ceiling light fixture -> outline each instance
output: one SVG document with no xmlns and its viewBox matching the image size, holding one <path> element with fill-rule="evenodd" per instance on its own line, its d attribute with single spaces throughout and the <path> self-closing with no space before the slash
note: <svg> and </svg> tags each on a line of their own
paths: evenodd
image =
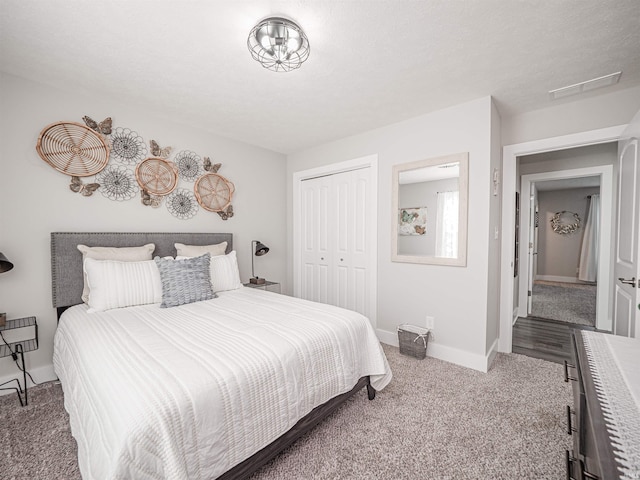
<svg viewBox="0 0 640 480">
<path fill-rule="evenodd" d="M 310 50 L 308 38 L 300 27 L 290 20 L 280 17 L 270 17 L 257 24 L 251 31 L 247 40 L 247 44 L 253 58 L 261 63 L 263 67 L 273 71 L 288 71 L 296 69 L 308 58 Z"/>
<path fill-rule="evenodd" d="M 595 89 L 613 85 L 618 83 L 622 72 L 618 72 L 614 73 L 586 81 L 549 91 L 549 94 L 552 100 L 578 94 Z"/>
</svg>

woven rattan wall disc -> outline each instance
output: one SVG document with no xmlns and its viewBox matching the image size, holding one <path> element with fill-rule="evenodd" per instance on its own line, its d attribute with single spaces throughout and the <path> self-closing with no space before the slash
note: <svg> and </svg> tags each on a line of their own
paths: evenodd
<svg viewBox="0 0 640 480">
<path fill-rule="evenodd" d="M 149 157 L 137 165 L 135 172 L 137 181 L 141 188 L 150 194 L 154 195 L 163 196 L 169 194 L 177 187 L 178 181 L 178 170 L 175 164 L 161 158 L 153 157 Z"/>
<path fill-rule="evenodd" d="M 216 173 L 206 173 L 197 179 L 194 185 L 194 190 L 198 203 L 206 210 L 213 212 L 219 212 L 225 210 L 230 204 L 235 188 L 232 182 L 231 182 L 221 175 Z"/>
<path fill-rule="evenodd" d="M 43 129 L 37 141 L 36 149 L 41 158 L 55 169 L 70 176 L 84 177 L 97 174 L 105 168 L 109 160 L 109 146 L 103 137 L 86 126 L 73 122 L 59 122 L 48 126 Z"/>
</svg>

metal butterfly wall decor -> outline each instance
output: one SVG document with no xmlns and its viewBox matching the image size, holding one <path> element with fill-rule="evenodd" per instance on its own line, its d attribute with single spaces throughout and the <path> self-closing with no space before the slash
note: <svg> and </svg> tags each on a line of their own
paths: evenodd
<svg viewBox="0 0 640 480">
<path fill-rule="evenodd" d="M 230 205 L 225 210 L 217 212 L 220 217 L 224 220 L 228 220 L 230 218 L 234 216 L 233 207 L 234 206 Z"/>
<path fill-rule="evenodd" d="M 152 154 L 154 157 L 158 157 L 163 159 L 167 159 L 169 157 L 172 150 L 172 147 L 168 146 L 168 147 L 161 148 L 155 140 L 150 140 L 150 145 Z"/>
<path fill-rule="evenodd" d="M 94 183 L 84 184 L 81 178 L 75 176 L 71 176 L 71 182 L 69 186 L 70 190 L 76 193 L 80 193 L 84 196 L 90 196 L 100 187 L 100 183 Z"/>
<path fill-rule="evenodd" d="M 220 163 L 212 164 L 212 163 L 209 157 L 204 157 L 203 162 L 204 169 L 208 172 L 215 173 L 217 173 L 220 168 L 223 165 Z"/>
<path fill-rule="evenodd" d="M 108 117 L 99 123 L 94 120 L 88 116 L 83 116 L 82 118 L 84 122 L 88 127 L 97 132 L 104 135 L 110 135 L 112 132 L 112 121 L 111 117 Z"/>
<path fill-rule="evenodd" d="M 145 189 L 141 189 L 141 200 L 142 204 L 146 206 L 150 206 L 154 208 L 158 208 L 162 202 L 162 196 L 152 195 Z"/>
</svg>

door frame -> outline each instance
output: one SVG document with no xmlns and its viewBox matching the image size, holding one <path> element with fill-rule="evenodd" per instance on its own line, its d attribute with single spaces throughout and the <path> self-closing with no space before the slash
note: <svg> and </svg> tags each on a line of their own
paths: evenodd
<svg viewBox="0 0 640 480">
<path fill-rule="evenodd" d="M 498 347 L 499 351 L 508 353 L 512 352 L 512 327 L 517 317 L 517 310 L 514 310 L 514 277 L 513 273 L 514 261 L 515 209 L 515 198 L 517 178 L 517 159 L 521 156 L 611 142 L 618 142 L 627 125 L 620 125 L 601 129 L 504 146 L 503 151 L 502 213 L 501 218 L 502 231 L 501 248 L 500 312 L 499 342 Z"/>
<path fill-rule="evenodd" d="M 527 190 L 530 192 L 529 211 L 528 210 L 529 217 L 527 235 L 528 240 L 527 245 L 527 291 L 532 291 L 535 278 L 535 274 L 537 263 L 537 238 L 536 226 L 537 196 L 537 190 L 534 183 L 530 183 Z M 532 296 L 527 295 L 524 303 L 526 311 L 524 316 L 528 316 L 532 310 Z M 523 316 L 521 313 L 523 308 L 522 293 L 520 293 L 519 302 L 520 313 L 519 316 Z M 520 192 L 524 191 L 522 185 Z M 523 254 L 522 250 L 519 251 L 520 255 Z"/>
<path fill-rule="evenodd" d="M 522 175 L 521 180 L 521 192 L 531 191 L 531 186 L 540 181 L 600 176 L 600 188 L 601 208 L 598 257 L 596 305 L 596 328 L 604 330 L 612 330 L 612 319 L 610 315 L 612 275 L 611 248 L 612 244 L 612 216 L 605 212 L 613 212 L 613 165 L 602 165 L 598 166 Z M 525 249 L 520 250 L 520 263 L 523 267 L 520 271 L 518 316 L 527 317 L 527 282 L 521 280 L 528 280 L 531 274 Z M 521 214 L 521 238 L 527 239 L 528 244 L 531 220 L 529 210 L 524 208 Z"/>
<path fill-rule="evenodd" d="M 377 237 L 378 233 L 377 222 L 378 188 L 378 154 L 374 154 L 346 161 L 334 163 L 293 173 L 293 296 L 299 298 L 301 294 L 302 276 L 302 254 L 301 249 L 302 241 L 302 222 L 301 193 L 302 181 L 323 176 L 342 173 L 359 169 L 370 168 L 370 189 L 371 199 L 369 204 L 373 210 L 370 212 L 367 233 L 371 245 L 368 261 L 370 266 L 368 279 L 371 294 L 369 300 L 370 321 L 375 331 L 377 327 L 377 260 L 378 242 Z"/>
</svg>

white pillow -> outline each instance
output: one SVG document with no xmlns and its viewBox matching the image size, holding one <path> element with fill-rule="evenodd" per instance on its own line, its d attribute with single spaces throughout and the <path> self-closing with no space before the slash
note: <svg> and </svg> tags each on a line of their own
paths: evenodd
<svg viewBox="0 0 640 480">
<path fill-rule="evenodd" d="M 189 257 L 193 257 L 200 256 L 206 253 L 209 253 L 211 257 L 221 255 L 225 255 L 226 250 L 227 246 L 227 241 L 217 244 L 201 246 L 187 245 L 179 243 L 174 244 L 177 252 L 177 256 Z"/>
<path fill-rule="evenodd" d="M 90 258 L 98 260 L 138 261 L 148 260 L 152 260 L 152 254 L 155 249 L 155 245 L 152 243 L 137 247 L 90 247 L 83 245 L 77 245 L 78 250 L 83 254 L 83 265 L 86 258 Z M 83 274 L 84 288 L 83 286 L 82 300 L 87 304 L 89 295 L 89 288 L 87 284 L 86 274 Z"/>
<path fill-rule="evenodd" d="M 162 286 L 160 274 L 157 265 L 153 260 L 143 261 L 133 261 L 97 260 L 88 257 L 84 262 L 84 270 L 90 290 L 88 301 L 89 313 L 138 305 L 162 303 Z"/>
<path fill-rule="evenodd" d="M 210 273 L 213 292 L 215 293 L 223 291 L 238 289 L 243 285 L 240 278 L 236 255 L 236 251 L 232 251 L 226 255 L 211 256 L 210 261 Z M 177 256 L 177 260 L 188 258 L 184 256 Z"/>
</svg>

